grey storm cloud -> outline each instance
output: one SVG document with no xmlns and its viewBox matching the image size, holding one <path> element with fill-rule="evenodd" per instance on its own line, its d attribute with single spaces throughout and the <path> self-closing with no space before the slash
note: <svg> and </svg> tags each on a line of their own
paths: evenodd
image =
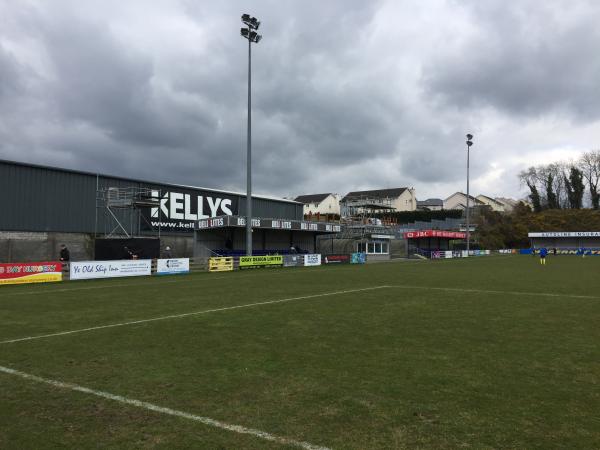
<svg viewBox="0 0 600 450">
<path fill-rule="evenodd" d="M 497 108 L 507 113 L 525 116 L 538 116 L 553 113 L 570 115 L 579 120 L 597 120 L 600 116 L 600 90 L 596 87 L 600 76 L 600 59 L 593 56 L 600 50 L 600 30 L 597 23 L 600 18 L 600 4 L 596 2 L 541 2 L 530 0 L 512 3 L 508 8 L 506 2 L 474 2 L 469 16 L 478 30 L 474 38 L 455 48 L 443 49 L 429 62 L 424 80 L 428 90 L 446 103 L 466 109 L 481 106 Z"/>
<path fill-rule="evenodd" d="M 520 195 L 515 173 L 529 156 L 564 149 L 564 133 L 574 137 L 569 151 L 587 150 L 599 136 L 584 128 L 598 121 L 599 92 L 594 85 L 600 74 L 600 34 L 595 27 L 600 11 L 594 2 L 522 2 L 430 0 L 424 2 L 394 1 L 256 1 L 248 11 L 245 2 L 152 1 L 17 2 L 1 1 L 4 18 L 0 36 L 0 158 L 215 188 L 243 190 L 245 181 L 247 43 L 239 36 L 240 14 L 246 11 L 262 19 L 263 42 L 253 47 L 253 162 L 255 191 L 280 196 L 321 191 L 345 192 L 365 188 L 415 186 L 419 197 L 448 195 L 463 187 L 465 162 L 464 133 L 475 132 L 474 186 L 493 195 Z"/>
</svg>

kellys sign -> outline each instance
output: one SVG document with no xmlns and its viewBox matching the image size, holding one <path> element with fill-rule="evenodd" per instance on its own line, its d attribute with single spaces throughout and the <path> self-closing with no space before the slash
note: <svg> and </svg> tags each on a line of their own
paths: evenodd
<svg viewBox="0 0 600 450">
<path fill-rule="evenodd" d="M 174 231 L 192 232 L 196 221 L 213 217 L 237 214 L 238 202 L 238 196 L 219 192 L 203 191 L 189 189 L 173 188 L 173 190 L 152 190 L 152 198 L 158 201 L 156 207 L 147 208 L 144 214 L 147 223 L 153 230 Z"/>
</svg>

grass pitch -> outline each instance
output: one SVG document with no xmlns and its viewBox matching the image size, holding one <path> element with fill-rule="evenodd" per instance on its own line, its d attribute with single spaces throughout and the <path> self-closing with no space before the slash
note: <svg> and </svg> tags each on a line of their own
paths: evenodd
<svg viewBox="0 0 600 450">
<path fill-rule="evenodd" d="M 505 256 L 429 262 L 405 262 L 356 266 L 258 270 L 232 273 L 76 282 L 51 285 L 3 286 L 0 290 L 0 367 L 54 380 L 268 433 L 301 444 L 335 448 L 600 448 L 600 258 L 550 257 L 544 268 L 532 256 Z M 287 448 L 284 443 L 209 425 L 4 372 L 0 372 L 0 449 L 101 448 L 253 448 Z M 50 336 L 15 342 L 15 338 Z"/>
</svg>

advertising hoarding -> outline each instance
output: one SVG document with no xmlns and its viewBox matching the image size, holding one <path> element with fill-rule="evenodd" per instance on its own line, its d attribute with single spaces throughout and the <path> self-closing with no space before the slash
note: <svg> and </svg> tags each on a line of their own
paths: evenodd
<svg viewBox="0 0 600 450">
<path fill-rule="evenodd" d="M 351 258 L 351 263 L 354 264 L 365 264 L 366 262 L 366 253 L 362 252 L 357 252 L 359 253 L 352 253 Z"/>
<path fill-rule="evenodd" d="M 189 258 L 180 258 L 176 259 L 157 259 L 157 269 L 156 274 L 159 275 L 176 274 L 180 274 L 189 273 Z"/>
<path fill-rule="evenodd" d="M 11 284 L 41 283 L 46 282 L 57 282 L 62 281 L 62 262 L 35 262 L 33 263 L 12 263 L 0 264 L 0 285 Z"/>
<path fill-rule="evenodd" d="M 152 260 L 124 260 L 102 261 L 92 261 L 72 262 L 70 265 L 70 280 L 76 280 L 120 277 L 141 276 L 151 275 L 151 264 Z"/>
<path fill-rule="evenodd" d="M 214 272 L 233 271 L 234 267 L 234 257 L 210 257 L 209 260 L 209 272 Z"/>
<path fill-rule="evenodd" d="M 238 213 L 238 196 L 222 192 L 179 187 L 170 187 L 162 186 L 155 189 L 153 185 L 150 197 L 159 204 L 155 207 L 147 207 L 142 209 L 144 220 L 142 226 L 145 229 L 186 232 L 192 232 L 197 221 L 219 216 L 230 216 Z"/>
<path fill-rule="evenodd" d="M 319 254 L 305 254 L 304 257 L 304 266 L 320 266 L 321 264 L 321 255 Z"/>
<path fill-rule="evenodd" d="M 351 255 L 347 254 L 340 254 L 338 255 L 327 255 L 322 257 L 322 260 L 324 264 L 349 264 L 351 261 Z"/>
<path fill-rule="evenodd" d="M 466 237 L 466 233 L 462 232 L 458 232 L 438 230 L 420 230 L 422 231 L 404 232 L 404 239 L 414 239 L 435 237 L 439 238 L 456 239 L 463 239 Z"/>
<path fill-rule="evenodd" d="M 279 255 L 269 255 L 267 256 L 241 256 L 239 259 L 239 266 L 241 269 L 246 268 L 262 267 L 271 266 L 283 266 L 283 256 Z"/>
<path fill-rule="evenodd" d="M 304 266 L 304 255 L 284 255 L 283 258 L 283 266 L 286 267 L 293 267 Z"/>
</svg>

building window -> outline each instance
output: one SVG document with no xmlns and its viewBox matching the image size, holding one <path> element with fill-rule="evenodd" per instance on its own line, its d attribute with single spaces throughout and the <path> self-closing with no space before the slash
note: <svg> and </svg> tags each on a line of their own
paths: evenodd
<svg viewBox="0 0 600 450">
<path fill-rule="evenodd" d="M 389 243 L 381 241 L 372 241 L 370 242 L 358 242 L 356 247 L 358 252 L 370 254 L 389 254 Z"/>
</svg>

